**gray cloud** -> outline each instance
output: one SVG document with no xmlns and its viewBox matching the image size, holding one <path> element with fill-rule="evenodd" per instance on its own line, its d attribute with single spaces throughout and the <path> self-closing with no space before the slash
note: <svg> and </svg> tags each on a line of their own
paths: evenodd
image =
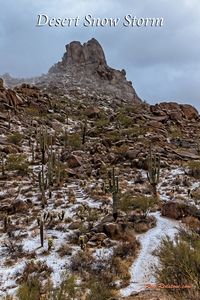
<svg viewBox="0 0 200 300">
<path fill-rule="evenodd" d="M 140 97 L 152 103 L 167 100 L 171 100 L 183 103 L 191 103 L 200 109 L 200 94 L 199 90 L 200 82 L 199 72 L 200 68 L 200 0 L 194 0 L 128 0 L 124 2 L 115 0 L 105 0 L 97 2 L 86 0 L 80 0 L 75 3 L 71 0 L 62 0 L 58 1 L 50 0 L 37 1 L 31 0 L 8 0 L 1 3 L 0 36 L 0 74 L 7 72 L 14 76 L 25 77 L 39 75 L 48 71 L 49 67 L 61 58 L 65 50 L 64 45 L 73 40 L 84 42 L 93 37 L 97 38 L 104 48 L 109 65 L 120 69 L 125 68 L 127 72 L 127 78 L 132 81 L 134 86 Z M 90 13 L 95 17 L 118 17 L 122 18 L 129 13 L 138 17 L 164 17 L 164 26 L 160 28 L 126 28 L 122 26 L 114 28 L 87 28 L 83 27 L 71 28 L 39 28 L 35 26 L 38 13 L 45 13 L 53 17 L 82 17 Z"/>
</svg>

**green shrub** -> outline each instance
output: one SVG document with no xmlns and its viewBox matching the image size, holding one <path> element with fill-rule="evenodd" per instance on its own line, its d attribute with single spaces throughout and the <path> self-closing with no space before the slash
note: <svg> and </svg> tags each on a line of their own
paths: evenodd
<svg viewBox="0 0 200 300">
<path fill-rule="evenodd" d="M 107 281 L 101 280 L 103 279 L 96 277 L 94 277 L 90 279 L 87 286 L 90 291 L 86 298 L 86 300 L 107 300 L 111 298 L 112 296 L 112 291 L 110 287 L 106 282 Z"/>
<path fill-rule="evenodd" d="M 23 135 L 19 132 L 14 132 L 14 133 L 9 135 L 8 138 L 8 142 L 16 145 L 20 145 L 23 138 Z"/>
<path fill-rule="evenodd" d="M 119 207 L 122 211 L 127 212 L 134 209 L 141 209 L 141 210 L 145 216 L 147 214 L 149 209 L 153 207 L 157 202 L 157 201 L 154 197 L 150 197 L 142 195 L 135 196 L 129 192 L 125 192 L 125 193 L 121 195 L 119 205 Z"/>
<path fill-rule="evenodd" d="M 52 297 L 47 298 L 49 299 L 54 300 L 71 300 L 75 299 L 77 291 L 76 286 L 76 278 L 74 275 L 70 275 L 62 282 L 59 288 L 54 291 Z"/>
<path fill-rule="evenodd" d="M 120 126 L 127 128 L 131 126 L 133 122 L 132 118 L 128 116 L 127 117 L 127 113 L 119 113 L 117 116 L 116 120 Z"/>
<path fill-rule="evenodd" d="M 128 139 L 140 136 L 140 135 L 144 135 L 147 131 L 147 129 L 145 125 L 146 124 L 140 124 L 142 125 L 136 124 L 135 124 L 130 127 L 125 129 L 121 129 L 123 130 L 121 132 L 123 136 L 127 136 Z"/>
<path fill-rule="evenodd" d="M 200 295 L 199 293 L 200 285 L 199 267 L 200 265 L 200 239 L 198 234 L 191 232 L 181 231 L 175 241 L 172 240 L 168 237 L 164 238 L 161 243 L 159 248 L 155 251 L 155 255 L 159 258 L 159 265 L 155 267 L 155 273 L 158 283 L 161 283 L 165 285 L 188 286 L 193 288 L 177 289 L 170 289 L 169 291 L 175 294 L 181 294 L 185 295 L 185 299 L 199 299 Z"/>
<path fill-rule="evenodd" d="M 77 150 L 81 149 L 82 145 L 81 135 L 78 133 L 72 133 L 74 134 L 69 134 L 68 137 L 68 145 L 72 147 L 73 150 Z"/>
<path fill-rule="evenodd" d="M 184 137 L 183 136 L 181 129 L 177 126 L 171 126 L 169 130 L 170 130 L 170 134 L 171 138 L 175 139 L 180 138 Z"/>
<path fill-rule="evenodd" d="M 28 173 L 28 169 L 29 165 L 26 155 L 22 154 L 10 154 L 6 162 L 6 169 L 10 171 L 18 171 L 18 174 L 24 176 L 22 175 L 26 175 Z"/>
<path fill-rule="evenodd" d="M 187 164 L 187 166 L 189 170 L 189 175 L 190 175 L 196 178 L 200 178 L 200 161 L 189 161 Z"/>
<path fill-rule="evenodd" d="M 146 216 L 150 208 L 152 208 L 156 203 L 157 205 L 157 200 L 153 197 L 143 196 L 145 195 L 139 195 L 141 196 L 134 197 L 133 202 L 133 208 L 136 209 L 138 208 L 139 209 L 142 211 L 144 216 Z"/>
<path fill-rule="evenodd" d="M 119 209 L 125 212 L 127 212 L 132 208 L 133 202 L 133 197 L 134 197 L 131 193 L 127 191 L 128 192 L 126 192 L 122 194 L 121 193 L 119 204 Z"/>
<path fill-rule="evenodd" d="M 40 285 L 39 281 L 36 277 L 36 276 L 22 283 L 19 287 L 17 292 L 17 296 L 19 299 L 20 300 L 33 300 L 40 299 Z"/>
</svg>

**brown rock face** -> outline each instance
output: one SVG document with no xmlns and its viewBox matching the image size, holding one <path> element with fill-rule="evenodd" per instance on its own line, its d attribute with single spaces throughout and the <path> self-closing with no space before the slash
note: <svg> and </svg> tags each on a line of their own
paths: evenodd
<svg viewBox="0 0 200 300">
<path fill-rule="evenodd" d="M 182 109 L 183 113 L 187 119 L 191 120 L 192 119 L 196 119 L 198 116 L 199 115 L 197 110 L 192 106 L 187 104 L 183 104 L 185 105 L 180 105 L 181 107 L 181 111 Z"/>
<path fill-rule="evenodd" d="M 15 107 L 19 105 L 23 104 L 23 101 L 19 95 L 14 91 L 10 89 L 6 89 L 4 86 L 3 81 L 0 77 L 0 104 L 5 104 L 10 106 L 11 107 Z"/>
<path fill-rule="evenodd" d="M 63 59 L 63 63 L 67 65 L 86 64 L 95 64 L 106 65 L 106 61 L 105 56 L 103 50 L 101 46 L 96 39 L 93 38 L 93 39 L 82 45 L 81 46 L 81 42 L 75 41 L 67 45 L 66 46 L 66 52 L 64 55 Z"/>
<path fill-rule="evenodd" d="M 157 104 L 150 107 L 151 110 L 153 114 L 158 115 L 163 115 L 164 112 L 164 114 L 169 116 L 171 120 L 177 121 L 176 120 L 180 121 L 183 118 L 185 118 L 189 120 L 196 119 L 197 119 L 199 115 L 197 110 L 192 106 L 188 104 L 180 104 L 173 102 L 162 102 L 164 103 Z"/>
<path fill-rule="evenodd" d="M 69 156 L 68 156 L 67 160 L 67 164 L 69 168 L 73 168 L 80 167 L 82 165 L 81 160 L 81 158 L 75 155 L 71 155 Z"/>
</svg>

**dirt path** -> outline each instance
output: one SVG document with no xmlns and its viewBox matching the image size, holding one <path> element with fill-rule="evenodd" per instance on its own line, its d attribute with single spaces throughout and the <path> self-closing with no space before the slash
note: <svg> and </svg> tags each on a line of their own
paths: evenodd
<svg viewBox="0 0 200 300">
<path fill-rule="evenodd" d="M 176 221 L 160 216 L 160 212 L 152 213 L 157 219 L 157 226 L 145 233 L 140 235 L 139 238 L 142 247 L 140 253 L 138 257 L 135 261 L 130 270 L 131 276 L 131 282 L 129 286 L 121 290 L 121 295 L 124 297 L 130 296 L 133 292 L 137 292 L 145 290 L 145 285 L 151 283 L 155 283 L 155 279 L 153 275 L 152 276 L 153 272 L 152 268 L 154 263 L 158 262 L 156 257 L 151 253 L 156 249 L 157 249 L 159 245 L 162 238 L 167 235 L 173 238 L 180 224 L 178 221 Z"/>
</svg>

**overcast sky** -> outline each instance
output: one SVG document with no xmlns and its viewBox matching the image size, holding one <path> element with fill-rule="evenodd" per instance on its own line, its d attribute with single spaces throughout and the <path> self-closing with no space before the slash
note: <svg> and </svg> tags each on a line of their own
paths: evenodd
<svg viewBox="0 0 200 300">
<path fill-rule="evenodd" d="M 85 0 L 74 1 L 70 0 L 16 0 L 0 0 L 1 7 L 0 30 L 0 75 L 7 72 L 16 77 L 28 77 L 42 74 L 47 72 L 50 66 L 61 59 L 65 50 L 65 45 L 74 40 L 86 41 L 94 37 L 100 42 L 104 49 L 108 64 L 112 67 L 120 69 L 124 68 L 127 72 L 127 78 L 132 81 L 134 87 L 141 98 L 151 103 L 166 101 L 174 101 L 193 104 L 200 110 L 200 0 L 194 0 L 103 0 L 99 1 Z M 164 23 L 162 27 L 127 27 L 120 25 L 116 27 L 85 27 L 81 24 L 77 27 L 52 28 L 45 26 L 41 28 L 36 26 L 38 14 L 46 14 L 50 17 L 75 17 L 79 16 L 81 20 L 90 13 L 93 17 L 109 18 L 119 17 L 122 22 L 125 15 L 130 14 L 139 18 L 154 17 L 164 17 Z"/>
</svg>

